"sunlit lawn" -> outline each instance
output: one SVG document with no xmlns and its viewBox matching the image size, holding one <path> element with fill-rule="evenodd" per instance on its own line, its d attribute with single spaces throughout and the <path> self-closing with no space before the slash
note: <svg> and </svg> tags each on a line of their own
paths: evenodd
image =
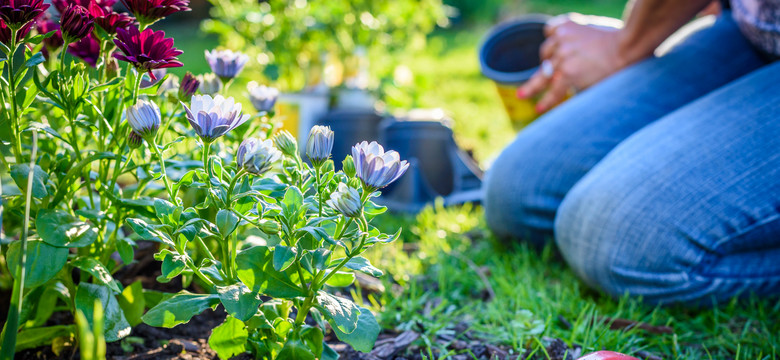
<svg viewBox="0 0 780 360">
<path fill-rule="evenodd" d="M 368 301 L 380 315 L 381 322 L 387 329 L 419 331 L 423 336 L 418 342 L 425 356 L 443 357 L 451 354 L 436 337 L 451 333 L 456 324 L 465 323 L 486 341 L 522 349 L 536 349 L 541 358 L 546 358 L 541 346 L 549 338 L 560 338 L 569 345 L 578 344 L 586 351 L 608 349 L 632 353 L 644 351 L 662 358 L 710 359 L 776 359 L 780 346 L 780 303 L 776 300 L 724 304 L 714 309 L 652 308 L 632 299 L 613 300 L 585 287 L 549 247 L 540 255 L 520 244 L 497 244 L 487 230 L 479 207 L 429 210 L 417 216 L 398 216 L 384 225 L 389 229 L 401 226 L 405 229 L 401 240 L 372 253 L 372 262 L 389 271 L 384 280 L 387 291 L 382 294 L 367 294 Z M 480 39 L 490 26 L 484 25 L 460 26 L 431 35 L 426 52 L 407 55 L 403 60 L 416 76 L 413 94 L 397 98 L 397 104 L 420 107 L 442 107 L 453 116 L 455 135 L 460 146 L 472 151 L 484 167 L 514 136 L 491 82 L 480 75 L 476 53 Z M 513 11 L 558 13 L 572 11 L 620 16 L 623 2 L 614 0 L 525 2 L 512 7 Z M 184 50 L 183 60 L 188 70 L 198 74 L 208 70 L 202 51 L 217 45 L 217 39 L 192 32 L 193 24 L 167 28 L 175 35 L 177 47 Z M 636 328 L 612 331 L 604 321 L 618 318 L 673 328 L 671 334 L 657 334 Z M 242 100 L 242 88 L 238 85 L 231 92 Z M 494 295 L 485 301 L 485 293 Z"/>
</svg>

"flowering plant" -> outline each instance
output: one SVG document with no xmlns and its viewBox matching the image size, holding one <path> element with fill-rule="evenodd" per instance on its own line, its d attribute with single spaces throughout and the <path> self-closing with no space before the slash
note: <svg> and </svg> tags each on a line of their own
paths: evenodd
<svg viewBox="0 0 780 360">
<path fill-rule="evenodd" d="M 327 128 L 315 127 L 305 145 L 299 146 L 289 133 L 276 131 L 273 119 L 278 90 L 264 86 L 250 86 L 247 98 L 257 111 L 253 112 L 223 93 L 248 61 L 247 55 L 229 51 L 207 52 L 214 73 L 197 76 L 188 73 L 179 81 L 165 69 L 182 66 L 172 39 L 148 26 L 173 12 L 189 10 L 187 0 L 121 0 L 131 13 L 114 12 L 115 0 L 51 1 L 59 16 L 44 15 L 49 5 L 40 0 L 0 0 L 0 233 L 0 288 L 12 288 L 11 308 L 3 329 L 0 359 L 12 359 L 15 351 L 50 344 L 81 347 L 83 358 L 101 357 L 100 342 L 122 340 L 139 322 L 166 327 L 186 322 L 199 312 L 222 303 L 229 317 L 211 333 L 210 344 L 223 359 L 247 351 L 260 358 L 333 358 L 337 356 L 323 341 L 326 321 L 340 339 L 365 352 L 372 347 L 380 328 L 370 311 L 328 291 L 354 282 L 354 270 L 381 276 L 381 272 L 360 255 L 369 247 L 396 239 L 377 230 L 370 222 L 385 210 L 372 201 L 380 189 L 404 174 L 408 165 L 397 154 L 374 143 L 356 145 L 354 155 L 345 159 L 345 172 L 335 172 L 330 154 L 335 134 Z M 142 241 L 154 247 L 162 272 L 160 283 L 180 278 L 184 289 L 195 283 L 202 293 L 159 294 L 121 277 L 137 266 L 136 249 Z M 52 325 L 47 321 L 54 312 L 67 312 L 76 322 Z"/>
</svg>

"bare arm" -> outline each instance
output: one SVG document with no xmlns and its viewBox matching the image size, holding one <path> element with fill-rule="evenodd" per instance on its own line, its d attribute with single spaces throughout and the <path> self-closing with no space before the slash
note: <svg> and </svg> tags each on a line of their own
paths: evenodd
<svg viewBox="0 0 780 360">
<path fill-rule="evenodd" d="M 547 38 L 541 49 L 541 58 L 552 63 L 554 70 L 553 76 L 546 77 L 539 71 L 525 84 L 518 89 L 518 97 L 529 98 L 548 90 L 537 104 L 537 112 L 543 112 L 564 100 L 571 88 L 582 90 L 605 78 L 623 68 L 647 57 L 668 37 L 690 20 L 700 11 L 706 7 L 712 0 L 634 0 L 626 6 L 624 27 L 614 27 L 614 21 L 604 24 L 603 18 L 586 16 L 579 14 L 569 14 L 552 19 L 545 30 Z"/>
</svg>

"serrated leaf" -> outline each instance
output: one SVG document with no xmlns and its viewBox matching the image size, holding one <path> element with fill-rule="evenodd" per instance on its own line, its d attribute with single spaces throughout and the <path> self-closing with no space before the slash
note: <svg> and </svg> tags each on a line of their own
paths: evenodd
<svg viewBox="0 0 780 360">
<path fill-rule="evenodd" d="M 345 265 L 347 268 L 365 273 L 375 277 L 383 276 L 383 271 L 373 266 L 368 259 L 360 256 L 356 256 L 349 260 Z M 332 264 L 336 264 L 340 263 L 344 259 L 333 260 Z"/>
</svg>

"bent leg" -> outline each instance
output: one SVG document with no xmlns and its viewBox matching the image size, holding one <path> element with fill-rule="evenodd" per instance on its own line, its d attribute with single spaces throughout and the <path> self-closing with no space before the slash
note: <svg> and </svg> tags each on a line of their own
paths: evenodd
<svg viewBox="0 0 780 360">
<path fill-rule="evenodd" d="M 774 63 L 754 72 L 667 116 L 632 136 L 622 143 L 574 186 L 561 205 L 555 227 L 556 240 L 565 259 L 586 282 L 615 296 L 628 292 L 655 303 L 724 300 L 739 294 L 755 293 L 761 295 L 780 293 L 780 104 L 780 63 Z"/>
<path fill-rule="evenodd" d="M 730 16 L 722 16 L 713 24 L 703 20 L 693 26 L 698 29 L 662 57 L 645 60 L 620 72 L 573 98 L 539 119 L 520 133 L 515 140 L 495 161 L 485 179 L 485 205 L 488 224 L 499 237 L 522 237 L 540 243 L 552 235 L 554 217 L 562 200 L 571 187 L 620 142 L 643 127 L 711 91 L 765 64 L 744 38 Z"/>
</svg>

